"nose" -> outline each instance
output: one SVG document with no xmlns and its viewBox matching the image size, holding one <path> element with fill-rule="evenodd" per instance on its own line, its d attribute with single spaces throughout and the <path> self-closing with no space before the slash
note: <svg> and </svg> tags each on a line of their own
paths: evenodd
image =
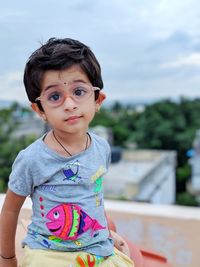
<svg viewBox="0 0 200 267">
<path fill-rule="evenodd" d="M 64 104 L 64 109 L 67 110 L 72 110 L 77 108 L 77 104 L 76 103 L 72 98 L 71 96 L 67 96 L 66 94 L 64 101 L 63 106 Z"/>
</svg>

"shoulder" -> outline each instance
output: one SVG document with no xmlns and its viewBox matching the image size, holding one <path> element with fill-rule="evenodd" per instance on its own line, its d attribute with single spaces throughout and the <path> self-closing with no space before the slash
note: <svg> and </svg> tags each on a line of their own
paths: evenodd
<svg viewBox="0 0 200 267">
<path fill-rule="evenodd" d="M 25 156 L 28 157 L 26 156 L 30 155 L 32 156 L 34 152 L 35 154 L 36 150 L 37 152 L 42 149 L 42 145 L 43 141 L 42 142 L 42 137 L 36 140 L 28 146 L 19 152 L 20 157 L 21 156 Z"/>
<path fill-rule="evenodd" d="M 92 147 L 96 154 L 94 155 L 98 155 L 100 158 L 104 158 L 108 164 L 110 161 L 111 153 L 111 149 L 109 143 L 103 138 L 91 132 L 90 134 L 92 143 Z"/>
<path fill-rule="evenodd" d="M 42 138 L 39 138 L 28 146 L 19 152 L 14 162 L 14 164 L 18 163 L 19 162 L 24 162 L 24 164 L 28 163 L 30 160 L 30 158 L 32 163 L 34 161 L 34 159 L 38 159 L 38 155 L 40 155 L 40 153 L 37 153 L 41 150 L 42 144 Z"/>
<path fill-rule="evenodd" d="M 111 155 L 111 149 L 109 143 L 103 138 L 91 132 L 90 131 L 89 135 L 90 133 L 92 144 L 91 148 L 92 147 L 91 151 L 93 151 L 93 158 L 99 159 L 99 162 L 103 160 L 106 167 L 107 169 L 110 163 Z"/>
<path fill-rule="evenodd" d="M 89 134 L 91 138 L 91 140 L 94 144 L 95 145 L 103 147 L 107 149 L 110 149 L 110 146 L 108 142 L 103 138 L 99 136 L 92 132 L 89 132 Z"/>
</svg>

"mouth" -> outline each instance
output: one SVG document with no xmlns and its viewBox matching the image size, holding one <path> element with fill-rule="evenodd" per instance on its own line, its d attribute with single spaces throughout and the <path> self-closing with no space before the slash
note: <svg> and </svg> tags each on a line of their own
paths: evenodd
<svg viewBox="0 0 200 267">
<path fill-rule="evenodd" d="M 61 229 L 61 225 L 60 227 L 54 229 L 50 228 L 52 229 L 49 228 L 50 231 L 52 232 L 56 232 Z"/>
<path fill-rule="evenodd" d="M 79 119 L 83 117 L 81 116 L 71 116 L 66 119 L 64 120 L 67 122 L 75 122 L 79 120 Z"/>
</svg>

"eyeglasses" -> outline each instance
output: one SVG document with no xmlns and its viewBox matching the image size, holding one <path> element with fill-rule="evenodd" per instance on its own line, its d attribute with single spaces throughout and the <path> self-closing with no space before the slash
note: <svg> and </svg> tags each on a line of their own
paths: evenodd
<svg viewBox="0 0 200 267">
<path fill-rule="evenodd" d="M 74 102 L 81 103 L 87 100 L 93 93 L 93 92 L 100 91 L 100 88 L 91 86 L 91 85 L 83 83 L 72 83 L 67 86 L 67 90 L 64 90 L 60 85 L 56 85 L 49 88 L 41 94 L 41 96 L 36 98 L 34 102 L 40 101 L 44 102 L 50 107 L 57 107 L 63 104 L 66 98 L 70 97 Z"/>
</svg>

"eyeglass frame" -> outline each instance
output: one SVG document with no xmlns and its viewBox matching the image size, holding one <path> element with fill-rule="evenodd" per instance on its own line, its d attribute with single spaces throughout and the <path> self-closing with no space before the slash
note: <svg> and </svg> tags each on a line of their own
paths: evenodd
<svg viewBox="0 0 200 267">
<path fill-rule="evenodd" d="M 66 99 L 68 97 L 70 97 L 73 101 L 78 103 L 82 103 L 82 101 L 80 101 L 74 98 L 73 95 L 68 94 L 68 96 L 67 96 L 67 92 L 65 92 L 65 90 L 58 88 L 60 89 L 56 89 L 55 87 L 55 91 L 51 93 L 55 93 L 59 91 L 63 91 L 61 92 L 64 93 L 63 97 L 63 101 L 62 101 L 58 104 L 59 103 L 55 104 L 57 103 L 51 105 L 50 103 L 50 106 L 48 100 L 43 98 L 44 96 L 45 95 L 41 95 L 49 90 L 48 89 L 44 92 L 42 92 L 40 96 L 35 99 L 35 103 L 44 101 L 50 107 L 58 107 L 62 105 Z M 91 92 L 85 100 L 89 99 L 91 96 L 93 91 L 95 94 L 96 92 L 100 92 L 101 89 L 98 87 L 93 86 L 89 84 L 81 82 L 73 82 L 68 83 L 64 82 L 65 87 L 67 84 L 82 85 L 90 87 L 92 89 Z M 61 86 L 58 84 L 56 84 L 51 86 L 48 88 L 54 87 Z M 95 96 L 95 101 L 96 99 L 96 94 Z M 76 88 L 77 87 L 73 88 L 76 89 Z"/>
</svg>

